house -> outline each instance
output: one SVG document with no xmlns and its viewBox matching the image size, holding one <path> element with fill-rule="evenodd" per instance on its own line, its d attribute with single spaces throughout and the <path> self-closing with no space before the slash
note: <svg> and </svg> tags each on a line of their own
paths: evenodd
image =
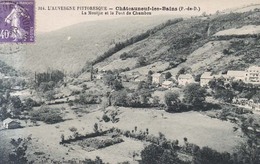
<svg viewBox="0 0 260 164">
<path fill-rule="evenodd" d="M 215 77 L 212 76 L 212 72 L 205 72 L 201 75 L 200 80 L 200 86 L 203 86 L 201 87 L 206 86 L 210 83 L 209 82 Z"/>
<path fill-rule="evenodd" d="M 256 84 L 260 84 L 260 67 L 258 66 L 253 66 L 249 67 L 247 70 L 246 68 L 245 75 L 245 82 L 248 83 Z"/>
<path fill-rule="evenodd" d="M 21 127 L 19 122 L 14 120 L 10 118 L 8 118 L 4 120 L 3 123 L 3 127 L 7 129 L 15 129 Z"/>
<path fill-rule="evenodd" d="M 245 79 L 245 73 L 246 75 L 245 71 L 227 71 L 227 76 L 228 76 L 232 79 L 236 81 L 244 81 Z"/>
<path fill-rule="evenodd" d="M 180 76 L 179 74 L 178 80 L 178 84 L 181 85 L 185 86 L 186 85 L 192 83 L 196 82 L 195 81 L 192 75 L 190 74 L 181 74 Z"/>
<path fill-rule="evenodd" d="M 162 84 L 165 79 L 163 74 L 159 73 L 154 73 L 156 74 L 152 74 L 152 83 L 158 84 Z"/>
<path fill-rule="evenodd" d="M 174 86 L 172 85 L 174 85 L 172 81 L 165 81 L 162 83 L 162 87 L 165 88 L 170 88 Z"/>
</svg>

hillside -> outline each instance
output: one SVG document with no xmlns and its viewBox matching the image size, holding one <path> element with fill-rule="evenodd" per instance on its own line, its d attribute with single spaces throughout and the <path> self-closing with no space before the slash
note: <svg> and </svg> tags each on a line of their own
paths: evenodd
<svg viewBox="0 0 260 164">
<path fill-rule="evenodd" d="M 19 51 L 9 54 L 0 53 L 0 59 L 4 61 L 8 64 L 19 70 L 32 71 L 40 72 L 45 71 L 49 68 L 63 70 L 69 73 L 74 73 L 80 70 L 87 61 L 91 61 L 101 54 L 115 43 L 133 36 L 153 27 L 172 18 L 169 16 L 156 16 L 152 17 L 141 17 L 121 18 L 110 20 L 87 22 L 74 25 L 51 32 L 38 34 L 36 37 L 36 44 L 20 45 Z"/>
<path fill-rule="evenodd" d="M 188 69 L 195 75 L 199 74 L 207 70 L 216 71 L 224 71 L 228 69 L 236 69 L 241 70 L 246 68 L 250 65 L 254 65 L 260 63 L 259 56 L 260 41 L 259 36 L 259 20 L 260 12 L 254 11 L 249 11 L 249 12 L 207 16 L 207 20 L 203 17 L 198 17 L 184 20 L 175 24 L 167 26 L 141 41 L 127 47 L 107 58 L 103 61 L 95 65 L 95 68 L 98 68 L 102 70 L 125 69 L 130 69 L 129 73 L 137 71 L 145 76 L 149 70 L 156 72 L 170 71 L 174 75 L 183 67 Z M 145 66 L 136 66 L 137 61 L 140 56 L 144 57 L 146 60 Z M 163 67 L 159 67 L 153 66 L 160 62 Z M 127 59 L 123 58 L 122 55 L 127 56 Z"/>
</svg>

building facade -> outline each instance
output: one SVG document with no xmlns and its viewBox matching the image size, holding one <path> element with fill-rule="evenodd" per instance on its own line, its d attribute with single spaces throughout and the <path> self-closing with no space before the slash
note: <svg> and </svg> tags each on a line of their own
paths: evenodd
<svg viewBox="0 0 260 164">
<path fill-rule="evenodd" d="M 163 75 L 164 74 L 158 73 L 154 73 L 156 74 L 152 74 L 152 83 L 158 84 L 162 84 L 165 79 Z"/>
<path fill-rule="evenodd" d="M 245 83 L 260 84 L 260 67 L 258 66 L 253 66 L 249 67 L 247 70 L 246 68 L 245 75 Z"/>
<path fill-rule="evenodd" d="M 15 129 L 20 127 L 20 123 L 19 122 L 14 120 L 10 118 L 8 118 L 4 120 L 3 123 L 3 127 L 6 129 Z"/>
<path fill-rule="evenodd" d="M 191 83 L 194 83 L 195 81 L 192 75 L 190 74 L 181 74 L 180 76 L 179 74 L 178 80 L 178 84 L 184 86 Z"/>
</svg>

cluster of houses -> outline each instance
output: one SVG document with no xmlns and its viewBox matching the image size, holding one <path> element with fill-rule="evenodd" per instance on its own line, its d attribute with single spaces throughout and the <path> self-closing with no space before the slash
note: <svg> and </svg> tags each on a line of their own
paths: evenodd
<svg viewBox="0 0 260 164">
<path fill-rule="evenodd" d="M 152 83 L 156 84 L 160 84 L 163 88 L 170 88 L 176 85 L 173 81 L 169 80 L 166 79 L 164 74 L 158 73 L 154 73 L 156 74 L 152 74 Z M 192 75 L 190 74 L 180 74 L 178 77 L 177 81 L 178 85 L 183 86 L 184 86 L 191 83 L 195 83 L 195 81 Z"/>
<path fill-rule="evenodd" d="M 246 83 L 256 84 L 260 84 L 260 67 L 258 66 L 252 66 L 243 71 L 227 71 L 227 73 L 225 74 L 216 74 L 218 75 L 211 73 L 213 72 L 204 72 L 201 76 L 200 81 L 200 85 L 203 86 L 207 86 L 209 82 L 210 81 L 215 78 L 216 79 L 221 78 L 225 81 L 227 82 L 232 80 L 237 81 L 242 81 Z"/>
<path fill-rule="evenodd" d="M 260 84 L 260 67 L 258 66 L 252 66 L 250 67 L 244 71 L 236 71 L 230 70 L 225 74 L 219 73 L 221 74 L 214 74 L 211 72 L 205 72 L 201 75 L 200 80 L 200 85 L 203 86 L 207 86 L 211 80 L 221 78 L 226 82 L 228 82 L 232 80 L 235 81 L 242 81 L 246 83 L 256 84 Z M 158 73 L 156 73 L 152 75 L 152 82 L 156 84 L 160 84 L 161 86 L 165 88 L 169 88 L 173 86 L 175 84 L 171 81 L 166 80 L 164 74 Z M 194 77 L 190 74 L 180 74 L 177 79 L 177 81 L 178 85 L 183 86 L 184 86 L 191 83 L 195 83 L 195 81 Z"/>
</svg>

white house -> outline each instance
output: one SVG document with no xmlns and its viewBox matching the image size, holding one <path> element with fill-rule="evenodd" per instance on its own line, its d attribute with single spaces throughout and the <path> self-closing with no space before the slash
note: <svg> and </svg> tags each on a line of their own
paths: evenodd
<svg viewBox="0 0 260 164">
<path fill-rule="evenodd" d="M 205 72 L 201 75 L 200 80 L 200 86 L 203 86 L 201 87 L 206 86 L 207 86 L 209 82 L 213 79 L 212 72 Z"/>
<path fill-rule="evenodd" d="M 162 83 L 162 87 L 165 88 L 170 88 L 174 86 L 172 85 L 174 85 L 172 81 L 165 81 Z"/>
<path fill-rule="evenodd" d="M 185 86 L 186 85 L 192 83 L 196 82 L 195 81 L 192 75 L 190 74 L 181 74 L 180 76 L 179 74 L 178 80 L 178 84 L 181 85 Z"/>
<path fill-rule="evenodd" d="M 245 76 L 246 72 L 244 71 L 227 71 L 227 76 L 228 76 L 232 79 L 236 81 L 241 81 L 239 80 L 244 81 L 245 81 Z"/>
<path fill-rule="evenodd" d="M 3 123 L 3 127 L 7 129 L 12 129 L 19 128 L 20 127 L 20 123 L 19 122 L 14 120 L 10 118 L 8 118 L 4 120 Z"/>
<path fill-rule="evenodd" d="M 260 67 L 258 66 L 253 66 L 249 67 L 248 69 L 246 69 L 245 73 L 246 71 L 245 76 L 245 82 L 248 83 L 256 84 L 260 84 Z"/>
<path fill-rule="evenodd" d="M 162 84 L 165 79 L 163 75 L 164 74 L 158 73 L 154 73 L 156 74 L 152 74 L 152 83 L 158 84 Z"/>
</svg>

